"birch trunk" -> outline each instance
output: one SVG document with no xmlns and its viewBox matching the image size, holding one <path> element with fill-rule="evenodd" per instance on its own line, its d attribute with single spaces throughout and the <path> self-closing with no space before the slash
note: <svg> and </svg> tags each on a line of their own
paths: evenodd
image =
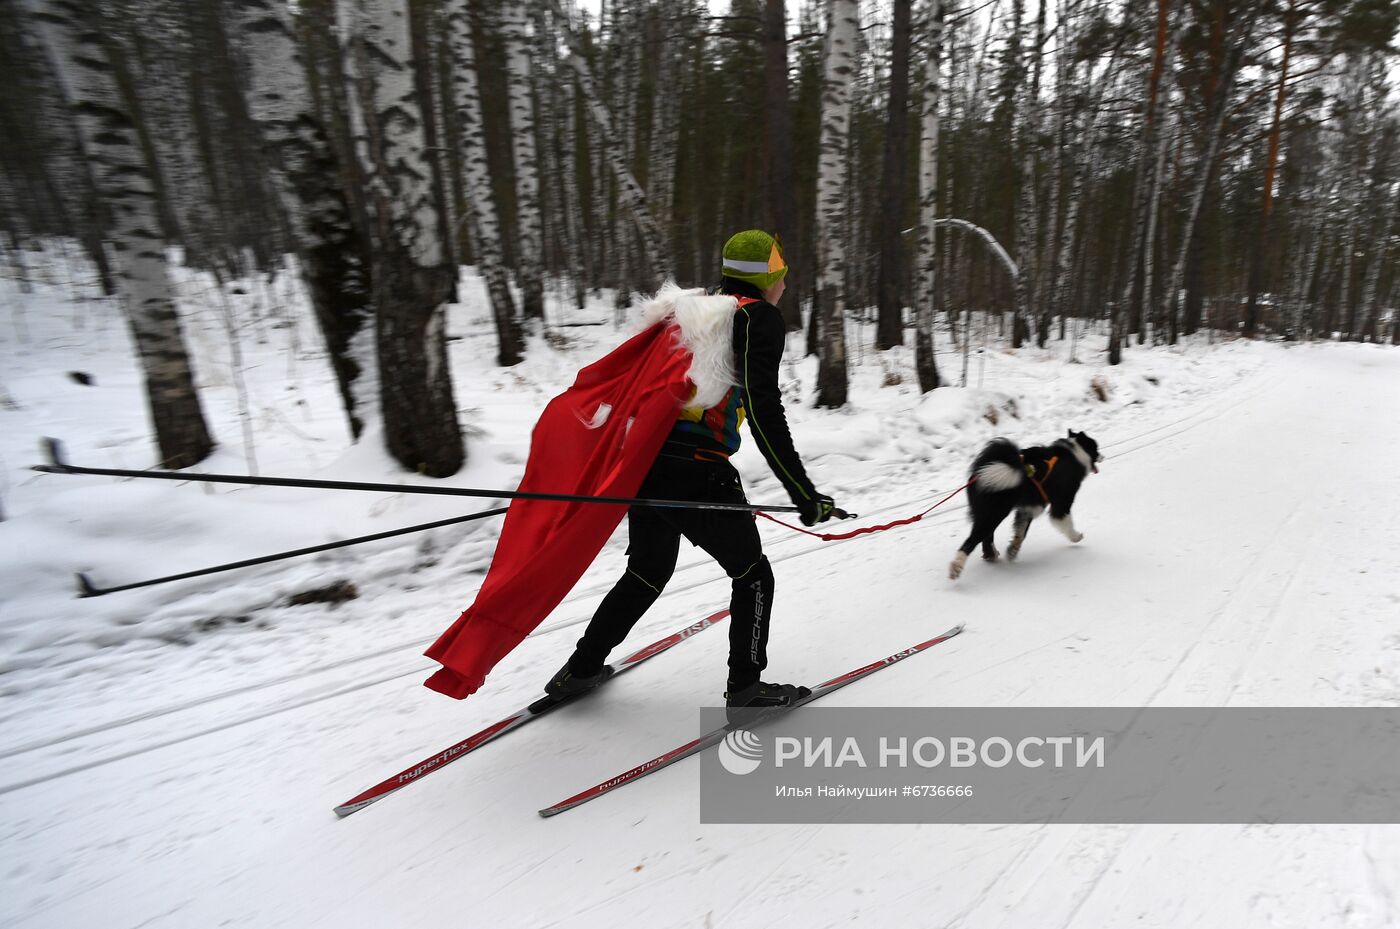
<svg viewBox="0 0 1400 929">
<path fill-rule="evenodd" d="M 827 0 L 828 22 L 824 51 L 816 215 L 818 274 L 814 313 L 819 319 L 818 346 L 819 361 L 816 405 L 831 408 L 843 406 L 847 400 L 848 380 L 844 323 L 844 296 L 842 289 L 847 270 L 845 248 L 846 237 L 847 147 L 850 118 L 851 80 L 859 26 L 858 0 Z"/>
<path fill-rule="evenodd" d="M 92 178 L 106 215 L 116 269 L 116 281 L 143 372 L 147 402 L 163 468 L 186 468 L 204 459 L 214 447 L 199 400 L 177 310 L 176 295 L 170 277 L 152 173 L 117 81 L 116 71 L 105 42 L 111 26 L 103 23 L 102 10 L 90 0 L 45 0 L 35 6 L 87 155 Z"/>
<path fill-rule="evenodd" d="M 622 146 L 617 137 L 615 122 L 595 90 L 583 48 L 576 33 L 566 25 L 568 20 L 558 0 L 553 0 L 557 20 L 563 28 L 565 38 L 572 53 L 569 58 L 577 76 L 578 84 L 594 126 L 594 133 L 618 187 L 619 197 L 632 215 L 643 247 L 643 255 L 651 281 L 658 286 L 671 272 L 671 263 L 664 239 L 648 207 L 646 195 L 628 166 Z M 601 179 L 595 178 L 595 187 L 601 187 Z"/>
<path fill-rule="evenodd" d="M 1166 170 L 1166 155 L 1175 142 L 1176 124 L 1175 119 L 1167 119 L 1160 131 L 1157 155 L 1152 169 L 1149 199 L 1148 219 L 1143 254 L 1143 293 L 1141 306 L 1153 306 L 1152 291 L 1155 275 L 1159 219 L 1161 211 L 1162 185 Z M 1137 331 L 1139 345 L 1145 341 L 1147 325 L 1146 313 L 1139 317 L 1139 325 Z"/>
<path fill-rule="evenodd" d="M 764 17 L 764 72 L 768 129 L 766 136 L 768 211 L 772 218 L 774 232 L 783 241 L 785 259 L 790 266 L 802 266 L 805 260 L 799 239 L 793 142 L 793 116 L 788 87 L 787 25 L 785 0 L 765 0 Z M 801 293 L 796 274 L 790 274 L 782 311 L 790 331 L 801 329 Z M 676 108 L 667 106 L 668 113 Z"/>
<path fill-rule="evenodd" d="M 562 148 L 561 171 L 561 215 L 565 217 L 569 259 L 571 264 L 571 278 L 576 306 L 581 309 L 585 304 L 585 281 L 593 278 L 592 264 L 589 259 L 582 199 L 578 186 L 578 111 L 574 78 L 570 75 L 561 74 L 559 85 L 562 100 L 561 143 Z"/>
<path fill-rule="evenodd" d="M 915 361 L 921 393 L 941 386 L 934 351 L 933 333 L 938 297 L 938 261 L 936 223 L 938 211 L 938 166 L 942 77 L 941 72 L 944 18 L 940 0 L 930 0 L 926 7 L 927 37 L 923 75 L 922 132 L 920 155 L 918 244 L 916 268 L 916 312 Z"/>
<path fill-rule="evenodd" d="M 532 99 L 532 65 L 528 32 L 527 0 L 507 0 L 500 9 L 502 35 L 506 46 L 510 121 L 514 155 L 518 249 L 517 253 L 517 276 L 521 291 L 523 311 L 526 318 L 542 319 L 544 314 L 542 270 L 543 250 L 543 232 L 534 109 Z"/>
<path fill-rule="evenodd" d="M 247 62 L 249 111 L 260 130 L 274 170 L 274 183 L 291 223 L 295 246 L 312 305 L 329 354 L 352 435 L 357 440 L 364 427 L 357 403 L 355 386 L 362 369 L 350 346 L 369 318 L 368 246 L 355 229 L 341 182 L 342 171 L 326 130 L 311 106 L 312 97 L 289 14 L 282 0 L 237 0 L 232 6 Z"/>
<path fill-rule="evenodd" d="M 359 85 L 362 134 L 358 145 L 368 178 L 371 221 L 375 239 L 371 272 L 382 421 L 387 451 L 406 468 L 434 477 L 450 476 L 462 467 L 466 452 L 456 413 L 446 349 L 446 305 L 455 284 L 455 272 L 438 233 L 439 208 L 433 197 L 432 175 L 415 81 L 408 7 L 405 0 L 355 0 L 353 50 Z"/>
<path fill-rule="evenodd" d="M 910 47 L 912 39 L 912 0 L 894 0 L 892 50 L 880 201 L 881 217 L 879 240 L 879 264 L 877 290 L 878 312 L 876 348 L 882 351 L 903 344 L 904 282 L 903 240 L 906 177 L 908 168 L 909 74 Z"/>
<path fill-rule="evenodd" d="M 1016 221 L 1016 261 L 1019 271 L 1015 279 L 1011 345 L 1018 349 L 1026 339 L 1028 322 L 1033 316 L 1031 285 L 1036 230 L 1034 196 L 1035 174 L 1034 127 L 1032 113 L 1036 103 L 1034 81 L 1028 84 L 1025 80 L 1022 34 L 1024 5 L 1022 0 L 1015 0 L 1013 7 L 1013 23 L 1014 59 L 1010 64 L 1019 85 L 1012 93 L 1018 100 L 1011 116 L 1013 157 L 1019 154 L 1017 178 Z"/>
<path fill-rule="evenodd" d="M 459 226 L 464 225 L 469 244 L 487 288 L 497 334 L 497 362 L 502 366 L 513 366 L 524 358 L 521 328 L 502 253 L 501 230 L 489 170 L 470 13 L 467 0 L 450 0 L 446 17 L 449 42 L 456 63 L 452 73 L 453 101 L 464 150 L 462 154 L 466 202 L 465 215 L 458 220 Z"/>
</svg>

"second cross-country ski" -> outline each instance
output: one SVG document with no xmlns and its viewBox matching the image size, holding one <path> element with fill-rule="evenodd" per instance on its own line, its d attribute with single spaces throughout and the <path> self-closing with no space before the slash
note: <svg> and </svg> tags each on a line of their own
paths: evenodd
<svg viewBox="0 0 1400 929">
<path fill-rule="evenodd" d="M 729 730 L 728 725 L 713 730 L 664 754 L 652 759 L 569 798 L 539 811 L 541 817 L 550 817 L 587 802 L 687 757 L 698 753 L 720 742 Z M 810 694 L 799 701 L 792 708 L 810 703 L 855 681 L 956 636 L 964 629 L 960 623 L 940 635 L 882 659 L 834 678 L 815 687 Z"/>
<path fill-rule="evenodd" d="M 345 817 L 381 799 L 389 794 L 454 761 L 511 731 L 565 704 L 574 702 L 577 698 L 558 700 L 544 696 L 515 713 L 389 778 L 336 807 L 334 811 L 338 816 Z M 725 608 L 629 655 L 617 664 L 612 677 L 619 675 L 723 620 L 730 612 Z"/>
</svg>

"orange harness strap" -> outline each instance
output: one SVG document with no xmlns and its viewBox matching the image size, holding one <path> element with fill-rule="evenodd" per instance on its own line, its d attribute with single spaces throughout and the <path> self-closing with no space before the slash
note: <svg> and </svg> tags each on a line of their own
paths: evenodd
<svg viewBox="0 0 1400 929">
<path fill-rule="evenodd" d="M 1026 463 L 1022 457 L 1022 463 L 1028 477 L 1040 494 L 1046 506 L 1050 507 L 1050 501 L 1042 483 L 1049 478 L 1058 460 L 1058 456 L 1054 456 L 1048 461 L 1044 476 L 1037 480 L 1035 473 L 1035 466 Z"/>
</svg>

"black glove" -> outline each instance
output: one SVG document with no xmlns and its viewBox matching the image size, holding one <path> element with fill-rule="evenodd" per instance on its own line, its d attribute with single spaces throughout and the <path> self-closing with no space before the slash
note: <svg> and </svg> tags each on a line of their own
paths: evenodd
<svg viewBox="0 0 1400 929">
<path fill-rule="evenodd" d="M 813 497 L 800 499 L 797 503 L 799 509 L 801 522 L 808 527 L 824 522 L 831 518 L 835 509 L 834 500 L 828 495 L 816 493 Z"/>
</svg>

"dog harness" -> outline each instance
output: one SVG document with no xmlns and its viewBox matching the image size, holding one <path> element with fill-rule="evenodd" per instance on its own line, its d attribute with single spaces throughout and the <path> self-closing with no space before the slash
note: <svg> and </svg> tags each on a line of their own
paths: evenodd
<svg viewBox="0 0 1400 929">
<path fill-rule="evenodd" d="M 1023 467 L 1029 479 L 1039 492 L 1045 505 L 1050 507 L 1050 500 L 1043 486 L 1043 481 L 1048 480 L 1058 460 L 1058 456 L 1053 456 L 1048 460 L 1043 477 L 1037 479 L 1035 465 L 1026 462 L 1022 454 L 1021 459 Z"/>
</svg>

